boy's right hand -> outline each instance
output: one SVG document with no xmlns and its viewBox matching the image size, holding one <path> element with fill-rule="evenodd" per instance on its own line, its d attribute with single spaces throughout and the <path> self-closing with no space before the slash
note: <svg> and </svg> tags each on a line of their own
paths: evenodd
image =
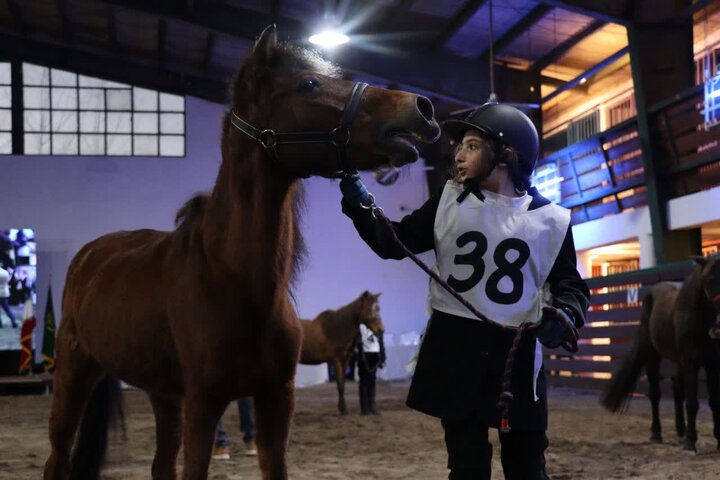
<svg viewBox="0 0 720 480">
<path fill-rule="evenodd" d="M 340 182 L 340 189 L 346 202 L 350 205 L 356 207 L 369 206 L 370 194 L 358 175 L 356 174 L 344 176 Z"/>
</svg>

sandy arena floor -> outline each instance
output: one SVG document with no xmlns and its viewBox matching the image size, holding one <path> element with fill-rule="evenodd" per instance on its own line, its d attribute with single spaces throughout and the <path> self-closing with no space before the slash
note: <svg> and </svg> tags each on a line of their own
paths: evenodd
<svg viewBox="0 0 720 480">
<path fill-rule="evenodd" d="M 348 392 L 351 415 L 339 417 L 335 410 L 336 396 L 333 385 L 324 385 L 298 390 L 297 410 L 291 435 L 289 452 L 290 478 L 297 480 L 338 479 L 447 479 L 442 431 L 438 420 L 413 412 L 403 406 L 408 383 L 379 383 L 378 397 L 383 416 L 362 417 L 358 414 L 356 385 L 350 382 Z M 649 444 L 649 405 L 645 399 L 635 399 L 629 413 L 622 416 L 609 415 L 599 407 L 595 395 L 555 390 L 551 395 L 551 414 L 550 447 L 547 454 L 550 475 L 555 480 L 578 479 L 720 479 L 720 455 L 716 450 L 708 408 L 704 403 L 700 410 L 698 454 L 693 456 L 683 452 L 675 441 L 671 420 L 672 405 L 667 399 L 662 406 L 666 445 Z M 25 396 L 21 397 L 0 397 L 0 480 L 36 479 L 41 477 L 43 465 L 49 448 L 45 430 L 51 396 Z M 147 398 L 139 391 L 129 391 L 125 395 L 128 432 L 127 442 L 116 441 L 112 444 L 105 479 L 150 479 L 150 467 L 154 450 L 154 421 Z M 237 427 L 237 409 L 229 408 L 225 416 L 226 428 L 234 442 L 230 460 L 212 462 L 210 473 L 211 479 L 260 480 L 256 458 L 243 456 L 243 447 Z M 502 479 L 497 451 L 493 479 Z"/>
</svg>

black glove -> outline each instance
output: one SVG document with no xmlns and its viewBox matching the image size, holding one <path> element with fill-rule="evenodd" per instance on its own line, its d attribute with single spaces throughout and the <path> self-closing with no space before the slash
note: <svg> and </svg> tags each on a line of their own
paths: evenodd
<svg viewBox="0 0 720 480">
<path fill-rule="evenodd" d="M 577 350 L 577 341 L 579 337 L 578 331 L 570 314 L 561 308 L 548 306 L 544 307 L 539 327 L 536 334 L 539 341 L 545 346 L 549 348 L 556 348 L 562 345 L 567 350 L 572 352 Z"/>
<path fill-rule="evenodd" d="M 379 352 L 378 368 L 382 368 L 385 366 L 386 360 L 386 354 L 384 349 Z"/>
<path fill-rule="evenodd" d="M 354 174 L 352 175 L 347 175 L 343 177 L 340 183 L 340 189 L 346 202 L 353 207 L 365 206 L 369 206 L 370 202 L 370 194 L 358 175 Z"/>
</svg>

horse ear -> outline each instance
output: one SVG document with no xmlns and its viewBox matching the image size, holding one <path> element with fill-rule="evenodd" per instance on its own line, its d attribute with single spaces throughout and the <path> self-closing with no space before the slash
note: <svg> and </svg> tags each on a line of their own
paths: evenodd
<svg viewBox="0 0 720 480">
<path fill-rule="evenodd" d="M 367 290 L 363 292 L 362 297 L 364 299 L 366 299 L 371 295 L 369 291 Z"/>
<path fill-rule="evenodd" d="M 275 24 L 272 24 L 265 28 L 256 42 L 253 51 L 253 59 L 258 66 L 268 66 L 270 58 L 277 45 L 277 29 Z"/>
<path fill-rule="evenodd" d="M 374 296 L 376 299 L 380 297 L 382 293 L 383 292 L 379 292 L 375 294 L 374 295 Z"/>
<path fill-rule="evenodd" d="M 702 267 L 704 267 L 707 263 L 707 258 L 703 256 L 693 255 L 689 257 L 692 260 L 698 265 Z"/>
</svg>

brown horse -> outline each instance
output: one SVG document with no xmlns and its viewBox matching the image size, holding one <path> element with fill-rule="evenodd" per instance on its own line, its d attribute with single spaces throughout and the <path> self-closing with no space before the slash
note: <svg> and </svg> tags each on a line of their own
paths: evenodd
<svg viewBox="0 0 720 480">
<path fill-rule="evenodd" d="M 661 359 L 665 358 L 676 364 L 677 370 L 672 379 L 675 404 L 676 431 L 680 439 L 684 437 L 683 448 L 694 452 L 697 439 L 696 418 L 699 407 L 698 398 L 698 373 L 700 366 L 704 367 L 707 377 L 707 389 L 714 422 L 714 434 L 720 450 L 720 351 L 716 340 L 720 331 L 720 254 L 715 253 L 708 257 L 694 257 L 697 266 L 682 284 L 663 282 L 654 285 L 643 300 L 641 323 L 633 347 L 607 385 L 601 400 L 602 405 L 612 412 L 624 411 L 644 366 L 647 375 L 652 412 L 651 441 L 662 442 L 661 427 L 659 419 L 659 403 L 661 392 L 659 384 Z M 687 429 L 683 409 L 684 401 L 687 415 Z"/>
<path fill-rule="evenodd" d="M 86 244 L 72 260 L 67 276 L 62 307 L 63 320 L 57 336 L 57 367 L 49 430 L 52 451 L 45 465 L 44 479 L 92 478 L 72 466 L 78 456 L 69 457 L 74 437 L 89 396 L 104 373 L 115 376 L 148 392 L 156 419 L 157 448 L 151 471 L 154 479 L 174 479 L 176 458 L 184 438 L 184 479 L 206 479 L 216 426 L 229 401 L 246 395 L 255 397 L 259 465 L 264 479 L 287 479 L 286 452 L 290 422 L 294 406 L 294 378 L 300 351 L 302 331 L 289 291 L 302 244 L 296 209 L 300 193 L 300 178 L 313 175 L 335 177 L 339 159 L 345 168 L 372 169 L 386 163 L 401 165 L 417 160 L 418 152 L 407 136 L 430 142 L 441 134 L 429 100 L 410 93 L 373 88 L 363 89 L 339 78 L 339 71 L 316 54 L 278 41 L 274 25 L 265 30 L 232 83 L 232 109 L 223 117 L 222 162 L 210 197 L 191 200 L 183 210 L 180 227 L 171 232 L 143 230 L 112 233 Z"/>
<path fill-rule="evenodd" d="M 378 299 L 381 293 L 375 294 L 366 291 L 355 300 L 337 310 L 327 310 L 321 313 L 313 320 L 301 320 L 303 331 L 303 339 L 300 358 L 300 364 L 315 365 L 327 362 L 332 362 L 335 370 L 335 379 L 339 396 L 338 403 L 338 409 L 342 415 L 348 414 L 344 395 L 345 373 L 350 355 L 353 351 L 354 341 L 359 333 L 359 324 L 364 324 L 381 338 L 384 330 L 379 311 L 379 304 Z"/>
</svg>

